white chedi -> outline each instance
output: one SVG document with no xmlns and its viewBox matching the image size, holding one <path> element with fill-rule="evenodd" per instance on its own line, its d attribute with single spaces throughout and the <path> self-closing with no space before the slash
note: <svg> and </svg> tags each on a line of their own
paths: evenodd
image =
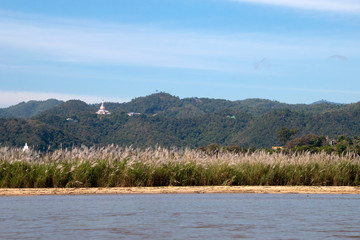
<svg viewBox="0 0 360 240">
<path fill-rule="evenodd" d="M 29 150 L 29 146 L 27 144 L 26 142 L 23 148 L 24 153 L 25 152 Z"/>
<path fill-rule="evenodd" d="M 105 109 L 104 104 L 104 100 L 103 100 L 101 105 L 100 108 L 96 113 L 101 115 L 110 114 L 110 112 Z"/>
</svg>

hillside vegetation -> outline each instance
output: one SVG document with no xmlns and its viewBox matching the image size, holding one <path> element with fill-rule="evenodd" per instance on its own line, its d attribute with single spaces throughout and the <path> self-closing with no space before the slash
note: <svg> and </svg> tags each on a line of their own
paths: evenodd
<svg viewBox="0 0 360 240">
<path fill-rule="evenodd" d="M 12 146 L 21 147 L 27 142 L 32 148 L 44 151 L 83 145 L 90 146 L 94 145 L 103 146 L 110 144 L 143 148 L 158 146 L 169 147 L 186 147 L 195 148 L 215 143 L 223 146 L 260 147 L 271 147 L 286 143 L 279 140 L 278 131 L 282 128 L 293 130 L 294 134 L 288 140 L 311 134 L 326 136 L 330 138 L 336 138 L 340 135 L 346 135 L 350 137 L 360 136 L 360 103 L 343 105 L 324 102 L 309 105 L 303 104 L 292 105 L 263 99 L 250 99 L 239 101 L 231 101 L 218 99 L 198 98 L 189 98 L 181 99 L 166 93 L 157 93 L 149 96 L 137 98 L 127 103 L 105 103 L 106 109 L 110 111 L 111 115 L 98 115 L 94 113 L 99 109 L 100 104 L 90 105 L 78 100 L 73 100 L 61 103 L 40 112 L 36 114 L 21 114 L 20 107 L 16 118 L 0 118 L 0 146 Z M 132 116 L 128 116 L 129 111 L 139 113 Z M 16 106 L 1 110 L 1 112 L 8 111 Z M 29 118 L 19 116 L 33 116 Z"/>
<path fill-rule="evenodd" d="M 64 102 L 54 99 L 49 99 L 45 101 L 36 101 L 22 102 L 16 105 L 6 108 L 0 109 L 0 118 L 30 118 L 42 112 L 53 108 L 58 105 L 59 105 Z"/>
</svg>

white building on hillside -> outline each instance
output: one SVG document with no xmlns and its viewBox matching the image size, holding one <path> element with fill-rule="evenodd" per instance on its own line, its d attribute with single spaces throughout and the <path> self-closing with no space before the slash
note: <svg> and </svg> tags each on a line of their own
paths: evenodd
<svg viewBox="0 0 360 240">
<path fill-rule="evenodd" d="M 101 115 L 110 114 L 110 112 L 105 109 L 104 104 L 104 100 L 103 100 L 101 105 L 100 108 L 96 113 Z"/>
<path fill-rule="evenodd" d="M 24 152 L 29 151 L 29 146 L 27 144 L 26 142 L 23 148 L 23 150 Z"/>
</svg>

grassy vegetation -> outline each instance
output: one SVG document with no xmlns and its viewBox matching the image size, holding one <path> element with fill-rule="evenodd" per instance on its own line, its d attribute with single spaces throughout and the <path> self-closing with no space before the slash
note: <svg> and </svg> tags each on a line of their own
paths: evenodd
<svg viewBox="0 0 360 240">
<path fill-rule="evenodd" d="M 291 154 L 279 153 L 267 153 L 263 151 L 236 154 L 228 152 L 220 152 L 216 155 L 210 155 L 202 151 L 190 150 L 171 150 L 162 148 L 141 150 L 130 148 L 122 148 L 114 146 L 110 146 L 102 148 L 90 148 L 84 147 L 67 150 L 58 150 L 52 153 L 41 155 L 37 152 L 30 151 L 24 152 L 20 149 L 0 147 L 0 188 L 67 187 L 119 187 L 142 186 L 194 186 L 217 185 L 297 185 L 318 186 L 322 185 L 331 186 L 355 186 L 360 185 L 360 156 L 348 153 L 343 155 L 322 153 L 295 153 Z"/>
</svg>

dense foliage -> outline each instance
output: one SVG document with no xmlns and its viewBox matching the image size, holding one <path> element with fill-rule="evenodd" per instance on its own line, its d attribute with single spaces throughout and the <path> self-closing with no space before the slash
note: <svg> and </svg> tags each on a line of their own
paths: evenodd
<svg viewBox="0 0 360 240">
<path fill-rule="evenodd" d="M 231 101 L 215 99 L 197 98 L 189 98 L 183 99 L 164 93 L 158 93 L 145 97 L 137 98 L 127 103 L 105 103 L 106 108 L 110 111 L 111 115 L 98 115 L 94 113 L 99 109 L 100 104 L 90 105 L 78 100 L 67 101 L 41 112 L 30 118 L 0 118 L 0 146 L 21 147 L 27 142 L 33 149 L 45 151 L 84 145 L 90 146 L 94 145 L 101 146 L 112 144 L 144 148 L 156 146 L 171 147 L 185 147 L 196 148 L 214 143 L 221 146 L 254 147 L 260 148 L 265 147 L 279 146 L 289 141 L 309 134 L 313 134 L 330 139 L 343 135 L 353 138 L 360 135 L 360 103 L 343 105 L 324 102 L 308 105 L 303 104 L 291 105 L 268 100 L 256 99 L 249 99 L 241 101 Z M 132 116 L 128 116 L 129 111 L 139 113 Z M 353 149 L 357 149 L 357 142 L 353 140 Z M 300 149 L 303 145 L 294 145 L 289 148 L 297 147 Z M 322 145 L 324 149 L 328 146 Z"/>
<path fill-rule="evenodd" d="M 360 155 L 360 139 L 358 136 L 351 138 L 347 136 L 343 135 L 338 136 L 336 139 L 331 139 L 327 137 L 315 135 L 316 134 L 310 134 L 288 141 L 285 146 L 285 149 L 295 152 L 302 152 L 306 151 L 314 153 L 326 152 L 327 153 L 336 153 L 340 155 L 344 153 L 348 152 Z"/>
<path fill-rule="evenodd" d="M 59 105 L 64 102 L 54 99 L 49 99 L 45 101 L 36 101 L 22 102 L 16 105 L 7 108 L 1 109 L 0 110 L 0 117 L 3 118 L 17 117 L 20 118 L 29 118 L 34 116 L 42 112 L 55 107 Z"/>
</svg>

